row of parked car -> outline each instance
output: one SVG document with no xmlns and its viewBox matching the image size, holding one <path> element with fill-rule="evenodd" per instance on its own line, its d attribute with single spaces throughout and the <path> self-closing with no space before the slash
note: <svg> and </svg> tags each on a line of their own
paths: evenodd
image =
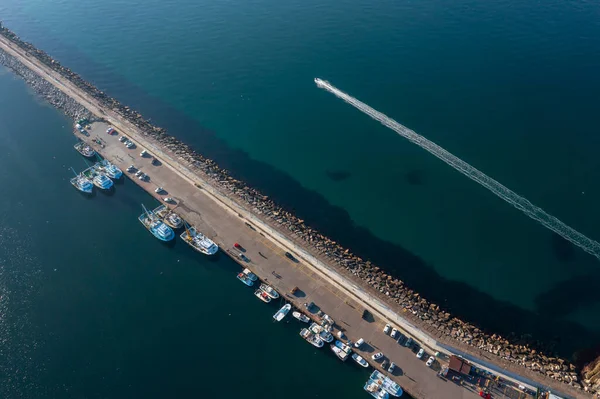
<svg viewBox="0 0 600 399">
<path fill-rule="evenodd" d="M 384 333 L 397 341 L 399 344 L 417 351 L 416 356 L 418 359 L 422 359 L 426 355 L 425 350 L 417 345 L 412 338 L 408 337 L 401 333 L 394 327 L 393 329 L 391 325 L 386 324 L 383 330 Z M 435 356 L 430 356 L 426 363 L 427 367 L 431 367 L 435 361 Z"/>
</svg>

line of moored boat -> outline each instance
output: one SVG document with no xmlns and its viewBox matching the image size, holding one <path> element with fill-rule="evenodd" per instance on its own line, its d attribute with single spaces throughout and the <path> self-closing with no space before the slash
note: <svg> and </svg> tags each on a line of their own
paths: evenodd
<svg viewBox="0 0 600 399">
<path fill-rule="evenodd" d="M 121 170 L 107 160 L 103 160 L 77 174 L 73 168 L 71 168 L 76 177 L 70 178 L 70 183 L 78 190 L 86 194 L 92 194 L 94 185 L 101 190 L 110 190 L 114 185 L 113 180 L 119 180 L 123 174 Z"/>
<path fill-rule="evenodd" d="M 368 362 L 357 353 L 353 353 L 353 348 L 359 348 L 364 344 L 364 340 L 360 339 L 355 343 L 347 339 L 344 343 L 345 336 L 340 330 L 337 335 L 339 339 L 335 339 L 333 332 L 334 321 L 327 315 L 323 316 L 321 324 L 314 322 L 306 315 L 298 311 L 293 311 L 292 316 L 301 322 L 306 324 L 311 323 L 308 327 L 302 328 L 299 335 L 310 344 L 317 348 L 321 348 L 328 342 L 333 353 L 342 361 L 352 358 L 360 367 L 369 368 Z M 387 399 L 391 396 L 399 397 L 404 393 L 399 385 L 380 372 L 375 369 L 363 389 L 377 399 Z M 260 283 L 259 289 L 255 290 L 254 295 L 265 303 L 269 303 L 274 299 L 280 298 L 280 294 L 272 287 L 265 283 Z M 259 278 L 246 267 L 242 272 L 237 274 L 237 278 L 246 285 L 252 287 Z M 291 310 L 292 305 L 288 303 L 283 306 L 273 315 L 273 319 L 279 322 L 283 320 Z"/>
<path fill-rule="evenodd" d="M 173 211 L 164 205 L 161 205 L 152 211 L 148 211 L 143 204 L 142 207 L 144 211 L 138 218 L 138 219 L 150 233 L 160 240 L 166 242 L 173 240 L 175 236 L 175 230 L 184 228 L 184 231 L 180 234 L 180 238 L 198 252 L 207 255 L 214 255 L 219 249 L 218 245 L 195 228 L 189 224 Z"/>
<path fill-rule="evenodd" d="M 162 205 L 150 212 L 142 205 L 144 212 L 137 218 L 153 236 L 162 241 L 167 242 L 173 240 L 177 229 L 184 228 L 184 231 L 180 234 L 180 238 L 198 252 L 207 255 L 213 255 L 218 252 L 219 246 L 203 234 L 195 227 L 191 226 L 178 215 L 166 206 Z M 115 165 L 104 159 L 78 174 L 72 169 L 75 175 L 70 181 L 73 186 L 82 193 L 91 194 L 95 186 L 102 190 L 111 190 L 114 184 L 113 180 L 118 180 L 123 176 L 123 172 Z M 97 155 L 94 149 L 82 141 L 80 141 L 73 146 L 80 154 L 88 158 L 93 158 Z M 163 190 L 160 186 L 157 190 Z"/>
</svg>

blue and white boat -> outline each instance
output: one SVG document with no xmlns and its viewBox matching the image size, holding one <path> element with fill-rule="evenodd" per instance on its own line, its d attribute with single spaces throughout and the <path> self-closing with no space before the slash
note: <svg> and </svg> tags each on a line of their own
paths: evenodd
<svg viewBox="0 0 600 399">
<path fill-rule="evenodd" d="M 335 343 L 330 345 L 330 346 L 332 350 L 340 360 L 345 361 L 352 352 L 351 347 L 343 342 L 336 339 Z"/>
<path fill-rule="evenodd" d="M 365 368 L 368 368 L 369 366 L 368 362 L 366 360 L 356 353 L 354 353 L 353 355 L 352 353 L 352 358 L 356 363 Z"/>
<path fill-rule="evenodd" d="M 71 168 L 75 174 L 75 177 L 71 178 L 70 181 L 73 186 L 78 190 L 84 193 L 88 194 L 92 193 L 93 189 L 93 183 L 82 174 L 78 174 Z"/>
<path fill-rule="evenodd" d="M 100 164 L 100 168 L 106 173 L 106 175 L 112 179 L 116 180 L 120 179 L 123 174 L 123 173 L 118 167 L 111 163 L 107 160 L 103 160 Z"/>
<path fill-rule="evenodd" d="M 113 181 L 110 179 L 105 175 L 101 173 L 97 173 L 94 177 L 92 181 L 94 185 L 103 190 L 108 190 L 113 187 Z"/>
<path fill-rule="evenodd" d="M 161 220 L 152 213 L 147 211 L 143 204 L 144 213 L 137 218 L 146 228 L 149 231 L 158 239 L 165 242 L 170 241 L 175 237 L 174 231 Z"/>
<path fill-rule="evenodd" d="M 247 275 L 243 273 L 239 273 L 237 276 L 238 279 L 248 286 L 253 286 L 254 284 L 254 283 Z"/>
<path fill-rule="evenodd" d="M 402 396 L 403 391 L 399 384 L 396 383 L 388 377 L 376 370 L 371 374 L 369 381 L 373 381 L 380 385 L 383 390 L 391 395 L 391 396 L 398 397 Z"/>
<path fill-rule="evenodd" d="M 322 326 L 318 325 L 318 324 L 313 322 L 310 326 L 309 329 L 315 334 L 319 336 L 319 338 L 328 343 L 329 343 L 333 342 L 334 338 L 332 334 L 326 329 Z"/>
<path fill-rule="evenodd" d="M 283 320 L 288 313 L 291 309 L 291 304 L 285 304 L 282 308 L 277 311 L 273 316 L 274 320 L 279 322 L 279 321 Z"/>
<path fill-rule="evenodd" d="M 365 384 L 364 386 L 364 390 L 368 392 L 371 396 L 377 399 L 388 399 L 389 397 L 389 393 L 385 391 L 377 381 L 372 380 L 368 380 Z"/>
</svg>

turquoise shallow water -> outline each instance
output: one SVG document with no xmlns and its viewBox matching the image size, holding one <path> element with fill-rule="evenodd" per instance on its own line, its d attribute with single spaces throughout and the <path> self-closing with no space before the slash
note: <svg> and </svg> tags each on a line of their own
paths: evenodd
<svg viewBox="0 0 600 399">
<path fill-rule="evenodd" d="M 87 3 L 64 0 L 56 2 L 5 0 L 0 7 L 0 15 L 7 25 L 113 95 L 142 112 L 332 236 L 392 271 L 421 293 L 469 319 L 500 332 L 533 333 L 548 342 L 555 342 L 567 353 L 596 342 L 600 328 L 598 299 L 592 294 L 600 287 L 596 259 L 553 238 L 550 232 L 428 154 L 316 87 L 312 80 L 318 75 L 431 139 L 590 237 L 600 240 L 597 179 L 600 173 L 595 107 L 600 98 L 598 5 L 594 2 L 515 3 L 503 1 L 481 2 L 402 1 L 280 2 L 265 0 L 253 2 L 178 1 L 176 5 L 153 0 L 143 3 L 111 0 Z"/>
</svg>

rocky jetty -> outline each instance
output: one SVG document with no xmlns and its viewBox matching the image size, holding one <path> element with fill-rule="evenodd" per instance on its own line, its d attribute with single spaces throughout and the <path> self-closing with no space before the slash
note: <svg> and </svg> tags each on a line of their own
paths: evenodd
<svg viewBox="0 0 600 399">
<path fill-rule="evenodd" d="M 95 98 L 105 107 L 119 114 L 137 127 L 145 135 L 157 142 L 181 159 L 196 166 L 199 172 L 207 177 L 228 196 L 237 200 L 269 223 L 278 226 L 282 232 L 300 239 L 316 255 L 327 260 L 329 264 L 337 265 L 339 271 L 356 280 L 361 280 L 373 292 L 398 310 L 403 309 L 418 324 L 441 341 L 458 346 L 465 351 L 494 360 L 505 367 L 517 365 L 540 375 L 589 392 L 597 392 L 600 388 L 600 360 L 586 368 L 582 379 L 574 365 L 565 360 L 543 354 L 529 345 L 485 332 L 473 325 L 454 317 L 439 306 L 430 302 L 408 287 L 399 279 L 368 261 L 356 256 L 349 250 L 307 225 L 299 218 L 279 206 L 266 196 L 232 176 L 213 161 L 204 157 L 185 144 L 167 134 L 164 129 L 153 125 L 138 112 L 122 104 L 53 59 L 48 54 L 21 40 L 11 31 L 3 27 L 0 22 L 0 34 L 7 38 Z M 0 50 L 0 64 L 7 66 L 20 76 L 42 97 L 74 119 L 90 115 L 89 111 L 27 68 L 14 58 Z"/>
</svg>

